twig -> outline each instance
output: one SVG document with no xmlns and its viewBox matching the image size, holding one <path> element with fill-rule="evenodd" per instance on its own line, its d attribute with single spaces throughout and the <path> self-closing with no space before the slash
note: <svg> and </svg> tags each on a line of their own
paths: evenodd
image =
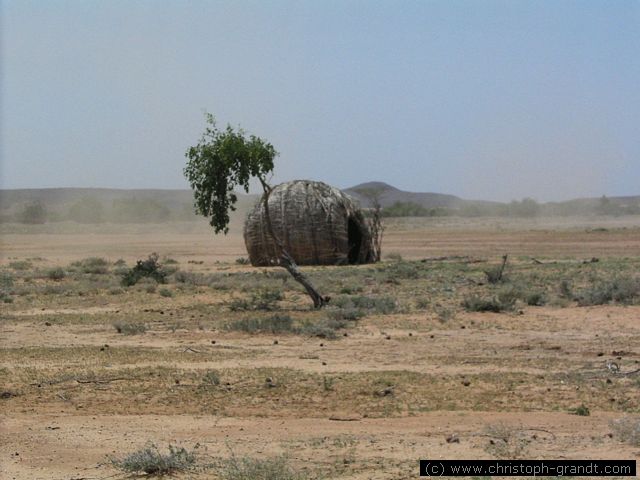
<svg viewBox="0 0 640 480">
<path fill-rule="evenodd" d="M 183 353 L 190 352 L 191 352 L 199 354 L 203 352 L 194 349 L 190 347 L 186 347 L 183 351 Z"/>
<path fill-rule="evenodd" d="M 115 381 L 129 380 L 133 380 L 132 378 L 128 377 L 119 377 L 110 379 L 105 379 L 85 380 L 75 379 L 77 383 L 83 384 L 87 384 L 91 383 L 100 384 L 109 383 Z"/>
</svg>

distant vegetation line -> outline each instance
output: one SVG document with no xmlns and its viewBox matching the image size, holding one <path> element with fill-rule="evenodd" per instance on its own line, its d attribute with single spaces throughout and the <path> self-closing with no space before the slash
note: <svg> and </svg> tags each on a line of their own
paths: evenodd
<svg viewBox="0 0 640 480">
<path fill-rule="evenodd" d="M 126 190 L 104 189 L 29 189 L 25 190 L 0 190 L 0 223 L 37 224 L 68 221 L 85 224 L 115 223 L 132 224 L 195 221 L 199 219 L 194 213 L 192 194 L 189 190 Z M 506 203 L 464 200 L 452 195 L 428 193 L 404 192 L 381 182 L 372 182 L 344 190 L 355 197 L 366 209 L 375 197 L 383 207 L 384 217 L 516 217 L 598 215 L 619 216 L 640 214 L 640 197 L 607 197 L 579 199 L 562 202 L 539 203 L 533 199 L 527 198 Z M 244 215 L 257 199 L 256 195 L 239 195 L 238 215 Z"/>
</svg>

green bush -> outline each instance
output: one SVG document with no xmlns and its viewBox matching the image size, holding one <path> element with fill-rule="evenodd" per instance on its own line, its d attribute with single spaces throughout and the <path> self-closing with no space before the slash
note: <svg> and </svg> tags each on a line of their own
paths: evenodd
<svg viewBox="0 0 640 480">
<path fill-rule="evenodd" d="M 249 300 L 243 299 L 233 299 L 229 306 L 232 311 L 264 310 L 269 311 L 277 309 L 277 302 L 283 299 L 283 295 L 281 290 L 264 288 L 253 294 Z"/>
<path fill-rule="evenodd" d="M 535 291 L 527 294 L 524 300 L 530 306 L 542 306 L 546 304 L 547 300 L 545 293 L 540 291 Z"/>
<path fill-rule="evenodd" d="M 640 279 L 627 276 L 619 276 L 612 279 L 598 281 L 589 287 L 583 290 L 577 295 L 578 305 L 582 306 L 603 305 L 601 304 L 616 303 L 629 304 L 640 300 Z"/>
<path fill-rule="evenodd" d="M 316 322 L 307 322 L 299 331 L 300 334 L 327 339 L 334 339 L 338 338 L 338 331 L 347 327 L 348 325 L 346 321 L 340 320 L 327 319 Z"/>
<path fill-rule="evenodd" d="M 65 271 L 61 268 L 59 267 L 55 267 L 57 268 L 50 269 L 47 273 L 47 277 L 52 280 L 62 280 L 66 275 Z"/>
<path fill-rule="evenodd" d="M 569 412 L 576 415 L 581 416 L 590 416 L 590 411 L 589 409 L 586 405 L 582 404 L 581 405 L 575 408 L 570 409 Z"/>
<path fill-rule="evenodd" d="M 462 305 L 468 312 L 490 312 L 499 313 L 505 311 L 513 310 L 515 300 L 509 295 L 502 298 L 500 296 L 488 297 L 482 297 L 475 295 L 471 295 L 463 300 Z"/>
<path fill-rule="evenodd" d="M 32 264 L 29 260 L 26 260 L 22 261 L 18 261 L 10 262 L 8 266 L 12 269 L 15 270 L 23 271 L 32 268 Z"/>
<path fill-rule="evenodd" d="M 168 298 L 173 297 L 173 292 L 167 288 L 163 288 L 158 291 L 160 296 Z"/>
<path fill-rule="evenodd" d="M 24 206 L 22 210 L 16 215 L 17 222 L 27 224 L 44 224 L 47 219 L 47 212 L 45 206 L 41 202 L 37 201 L 36 202 L 30 203 Z"/>
<path fill-rule="evenodd" d="M 81 272 L 89 274 L 104 274 L 108 272 L 109 263 L 106 259 L 97 257 L 89 257 L 73 263 L 72 262 L 72 266 L 80 269 Z"/>
<path fill-rule="evenodd" d="M 123 286 L 131 286 L 136 284 L 141 278 L 150 278 L 154 280 L 158 283 L 166 283 L 167 273 L 158 262 L 158 254 L 152 253 L 147 260 L 138 260 L 135 266 L 129 270 L 123 275 L 122 282 Z"/>
</svg>

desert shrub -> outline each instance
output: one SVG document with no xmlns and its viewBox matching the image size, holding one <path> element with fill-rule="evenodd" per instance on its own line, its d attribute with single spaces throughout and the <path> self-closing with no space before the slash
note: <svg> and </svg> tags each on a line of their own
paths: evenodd
<svg viewBox="0 0 640 480">
<path fill-rule="evenodd" d="M 511 459 L 520 458 L 525 454 L 530 442 L 524 431 L 515 427 L 512 427 L 503 423 L 499 423 L 485 426 L 484 431 L 484 436 L 489 437 L 489 443 L 484 449 L 489 453 L 497 458 Z"/>
<path fill-rule="evenodd" d="M 173 292 L 170 290 L 166 288 L 162 288 L 158 292 L 160 296 L 167 298 L 173 297 Z"/>
<path fill-rule="evenodd" d="M 18 261 L 10 262 L 8 266 L 12 269 L 15 270 L 23 271 L 32 268 L 32 264 L 31 262 L 27 260 L 22 260 L 24 261 Z"/>
<path fill-rule="evenodd" d="M 243 331 L 249 333 L 274 333 L 297 332 L 294 327 L 293 320 L 289 315 L 275 315 L 265 318 L 245 318 L 236 320 L 227 324 L 226 327 L 228 330 L 239 331 Z"/>
<path fill-rule="evenodd" d="M 12 303 L 13 299 L 10 295 L 13 293 L 14 279 L 12 274 L 3 270 L 0 274 L 0 299 L 5 303 Z"/>
<path fill-rule="evenodd" d="M 407 262 L 399 260 L 393 263 L 388 264 L 384 269 L 385 274 L 387 279 L 393 280 L 406 279 L 415 279 L 419 277 L 419 267 L 414 263 Z"/>
<path fill-rule="evenodd" d="M 415 305 L 416 309 L 423 310 L 428 308 L 431 302 L 432 301 L 428 298 L 424 297 L 416 300 Z"/>
<path fill-rule="evenodd" d="M 104 274 L 108 272 L 109 263 L 106 259 L 97 257 L 89 257 L 73 263 L 72 262 L 72 266 L 79 268 L 81 272 L 89 274 Z"/>
<path fill-rule="evenodd" d="M 578 305 L 583 306 L 599 305 L 611 303 L 620 303 L 627 304 L 632 303 L 640 299 L 640 279 L 627 276 L 619 276 L 612 279 L 598 281 L 587 288 L 578 293 L 577 297 Z"/>
<path fill-rule="evenodd" d="M 486 277 L 488 283 L 492 284 L 496 284 L 498 283 L 507 281 L 507 277 L 504 274 L 504 270 L 502 266 L 498 266 L 492 267 L 483 271 Z"/>
<path fill-rule="evenodd" d="M 192 285 L 197 286 L 204 286 L 210 284 L 210 279 L 205 275 L 198 273 L 190 272 L 181 270 L 177 270 L 177 271 L 173 273 L 173 279 L 176 283 L 180 283 Z"/>
<path fill-rule="evenodd" d="M 434 310 L 435 313 L 438 319 L 441 323 L 445 323 L 454 318 L 456 313 L 454 309 L 446 307 L 441 305 L 437 305 Z"/>
<path fill-rule="evenodd" d="M 346 308 L 328 309 L 326 313 L 330 320 L 346 320 L 355 321 L 363 318 L 366 314 L 362 309 L 356 308 L 350 308 Z"/>
<path fill-rule="evenodd" d="M 541 291 L 533 291 L 526 294 L 524 299 L 528 306 L 541 306 L 545 305 L 547 301 L 545 293 Z"/>
<path fill-rule="evenodd" d="M 309 322 L 302 326 L 299 332 L 304 335 L 328 339 L 336 339 L 338 336 L 338 331 L 347 327 L 348 326 L 347 322 L 342 320 L 325 319 L 315 322 Z"/>
<path fill-rule="evenodd" d="M 65 278 L 66 274 L 64 270 L 60 267 L 56 267 L 47 271 L 47 277 L 52 280 L 60 280 L 64 278 Z"/>
<path fill-rule="evenodd" d="M 131 286 L 136 284 L 141 278 L 152 278 L 158 283 L 166 283 L 167 273 L 158 262 L 158 254 L 153 253 L 145 260 L 138 260 L 135 266 L 129 270 L 123 275 L 122 282 L 123 286 Z"/>
<path fill-rule="evenodd" d="M 13 275 L 9 272 L 5 271 L 1 271 L 0 274 L 0 290 L 4 291 L 9 290 L 13 287 L 14 283 L 14 279 Z"/>
<path fill-rule="evenodd" d="M 246 265 L 250 264 L 250 262 L 248 258 L 244 257 L 240 257 L 235 260 L 235 262 L 236 264 L 241 265 Z"/>
<path fill-rule="evenodd" d="M 229 306 L 232 311 L 263 310 L 269 311 L 277 309 L 277 302 L 283 299 L 283 295 L 281 290 L 264 288 L 252 294 L 251 298 L 249 300 L 243 299 L 233 299 Z"/>
<path fill-rule="evenodd" d="M 636 447 L 640 447 L 640 417 L 635 417 L 627 416 L 611 421 L 610 425 L 614 435 L 618 440 Z"/>
<path fill-rule="evenodd" d="M 559 295 L 563 298 L 569 299 L 572 300 L 574 299 L 574 295 L 573 288 L 570 281 L 566 279 L 562 279 L 560 283 L 558 288 L 559 292 Z"/>
<path fill-rule="evenodd" d="M 524 296 L 523 292 L 518 286 L 514 285 L 510 285 L 503 288 L 497 291 L 497 298 L 498 302 L 503 306 L 503 310 L 510 310 L 514 308 L 516 301 Z"/>
<path fill-rule="evenodd" d="M 462 305 L 466 311 L 473 312 L 493 312 L 497 313 L 513 309 L 515 300 L 510 294 L 500 296 L 500 295 L 489 297 L 481 297 L 477 295 L 472 295 L 467 297 L 463 300 Z"/>
<path fill-rule="evenodd" d="M 359 293 L 363 291 L 363 287 L 359 285 L 348 285 L 346 286 L 342 286 L 339 291 L 340 294 L 350 295 Z"/>
<path fill-rule="evenodd" d="M 195 450 L 189 451 L 182 447 L 168 445 L 168 453 L 162 453 L 155 444 L 151 443 L 141 449 L 127 455 L 122 458 L 112 458 L 110 459 L 113 466 L 127 473 L 145 473 L 151 475 L 169 475 L 178 472 L 186 471 L 195 467 L 197 460 Z"/>
<path fill-rule="evenodd" d="M 168 257 L 163 260 L 163 264 L 166 265 L 177 265 L 179 262 L 176 260 L 170 257 Z"/>
<path fill-rule="evenodd" d="M 220 384 L 221 380 L 220 379 L 219 373 L 215 370 L 208 370 L 204 375 L 202 380 L 202 384 L 205 385 L 212 385 L 216 386 Z"/>
<path fill-rule="evenodd" d="M 589 409 L 586 405 L 582 404 L 581 405 L 575 408 L 573 408 L 569 409 L 569 412 L 576 415 L 581 416 L 590 416 L 590 411 Z"/>
<path fill-rule="evenodd" d="M 303 474 L 297 472 L 290 468 L 285 457 L 278 457 L 262 460 L 247 458 L 239 458 L 232 456 L 229 460 L 225 461 L 220 468 L 219 475 L 222 480 L 302 480 L 306 478 Z"/>
<path fill-rule="evenodd" d="M 132 335 L 141 334 L 145 333 L 147 329 L 145 324 L 139 323 L 116 322 L 113 325 L 117 332 L 126 335 Z"/>
</svg>

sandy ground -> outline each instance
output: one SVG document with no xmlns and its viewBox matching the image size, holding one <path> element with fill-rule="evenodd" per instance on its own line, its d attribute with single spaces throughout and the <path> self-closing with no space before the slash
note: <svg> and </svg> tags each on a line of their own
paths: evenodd
<svg viewBox="0 0 640 480">
<path fill-rule="evenodd" d="M 191 305 L 216 303 L 215 292 L 206 297 L 163 299 L 152 305 L 124 301 L 120 296 L 80 299 L 67 306 L 19 303 L 4 312 L 0 329 L 3 388 L 13 396 L 1 399 L 0 477 L 10 479 L 83 479 L 128 478 L 111 467 L 107 455 L 121 456 L 152 441 L 158 444 L 200 445 L 201 458 L 212 460 L 234 454 L 263 458 L 285 453 L 296 469 L 324 472 L 326 478 L 373 479 L 418 478 L 418 459 L 533 458 L 639 458 L 640 448 L 623 442 L 614 436 L 610 421 L 640 412 L 639 376 L 612 375 L 605 362 L 616 361 L 623 373 L 640 367 L 640 306 L 558 307 L 528 307 L 515 314 L 463 313 L 447 324 L 418 312 L 364 319 L 347 337 L 334 341 L 291 335 L 254 335 L 193 326 L 183 310 Z M 548 222 L 524 225 L 434 224 L 428 228 L 398 221 L 387 229 L 385 249 L 411 259 L 455 255 L 491 258 L 506 252 L 543 258 L 640 257 L 640 230 L 636 224 L 593 225 L 583 222 L 562 227 Z M 237 231 L 226 237 L 215 237 L 206 229 L 183 233 L 49 234 L 4 234 L 1 262 L 39 256 L 46 265 L 65 265 L 82 257 L 139 258 L 154 250 L 200 271 L 234 268 L 233 261 L 244 254 L 241 235 Z M 152 328 L 144 336 L 117 335 L 111 324 L 91 319 L 120 315 L 122 309 L 131 315 L 146 315 Z M 203 371 L 213 368 L 226 373 L 227 390 L 203 395 L 193 381 Z M 166 379 L 115 378 L 124 367 L 143 371 L 170 370 Z M 388 372 L 396 388 L 386 399 L 367 390 Z M 262 372 L 273 372 L 283 388 L 264 389 Z M 171 331 L 166 329 L 167 316 L 185 316 L 185 325 Z M 217 478 L 215 468 L 182 475 L 178 478 Z M 592 414 L 579 417 L 568 410 L 587 403 Z M 335 388 L 323 389 L 314 383 L 328 377 L 335 379 Z M 82 383 L 84 369 L 95 371 L 99 381 Z M 33 381 L 40 376 L 61 379 L 58 384 Z"/>
</svg>

